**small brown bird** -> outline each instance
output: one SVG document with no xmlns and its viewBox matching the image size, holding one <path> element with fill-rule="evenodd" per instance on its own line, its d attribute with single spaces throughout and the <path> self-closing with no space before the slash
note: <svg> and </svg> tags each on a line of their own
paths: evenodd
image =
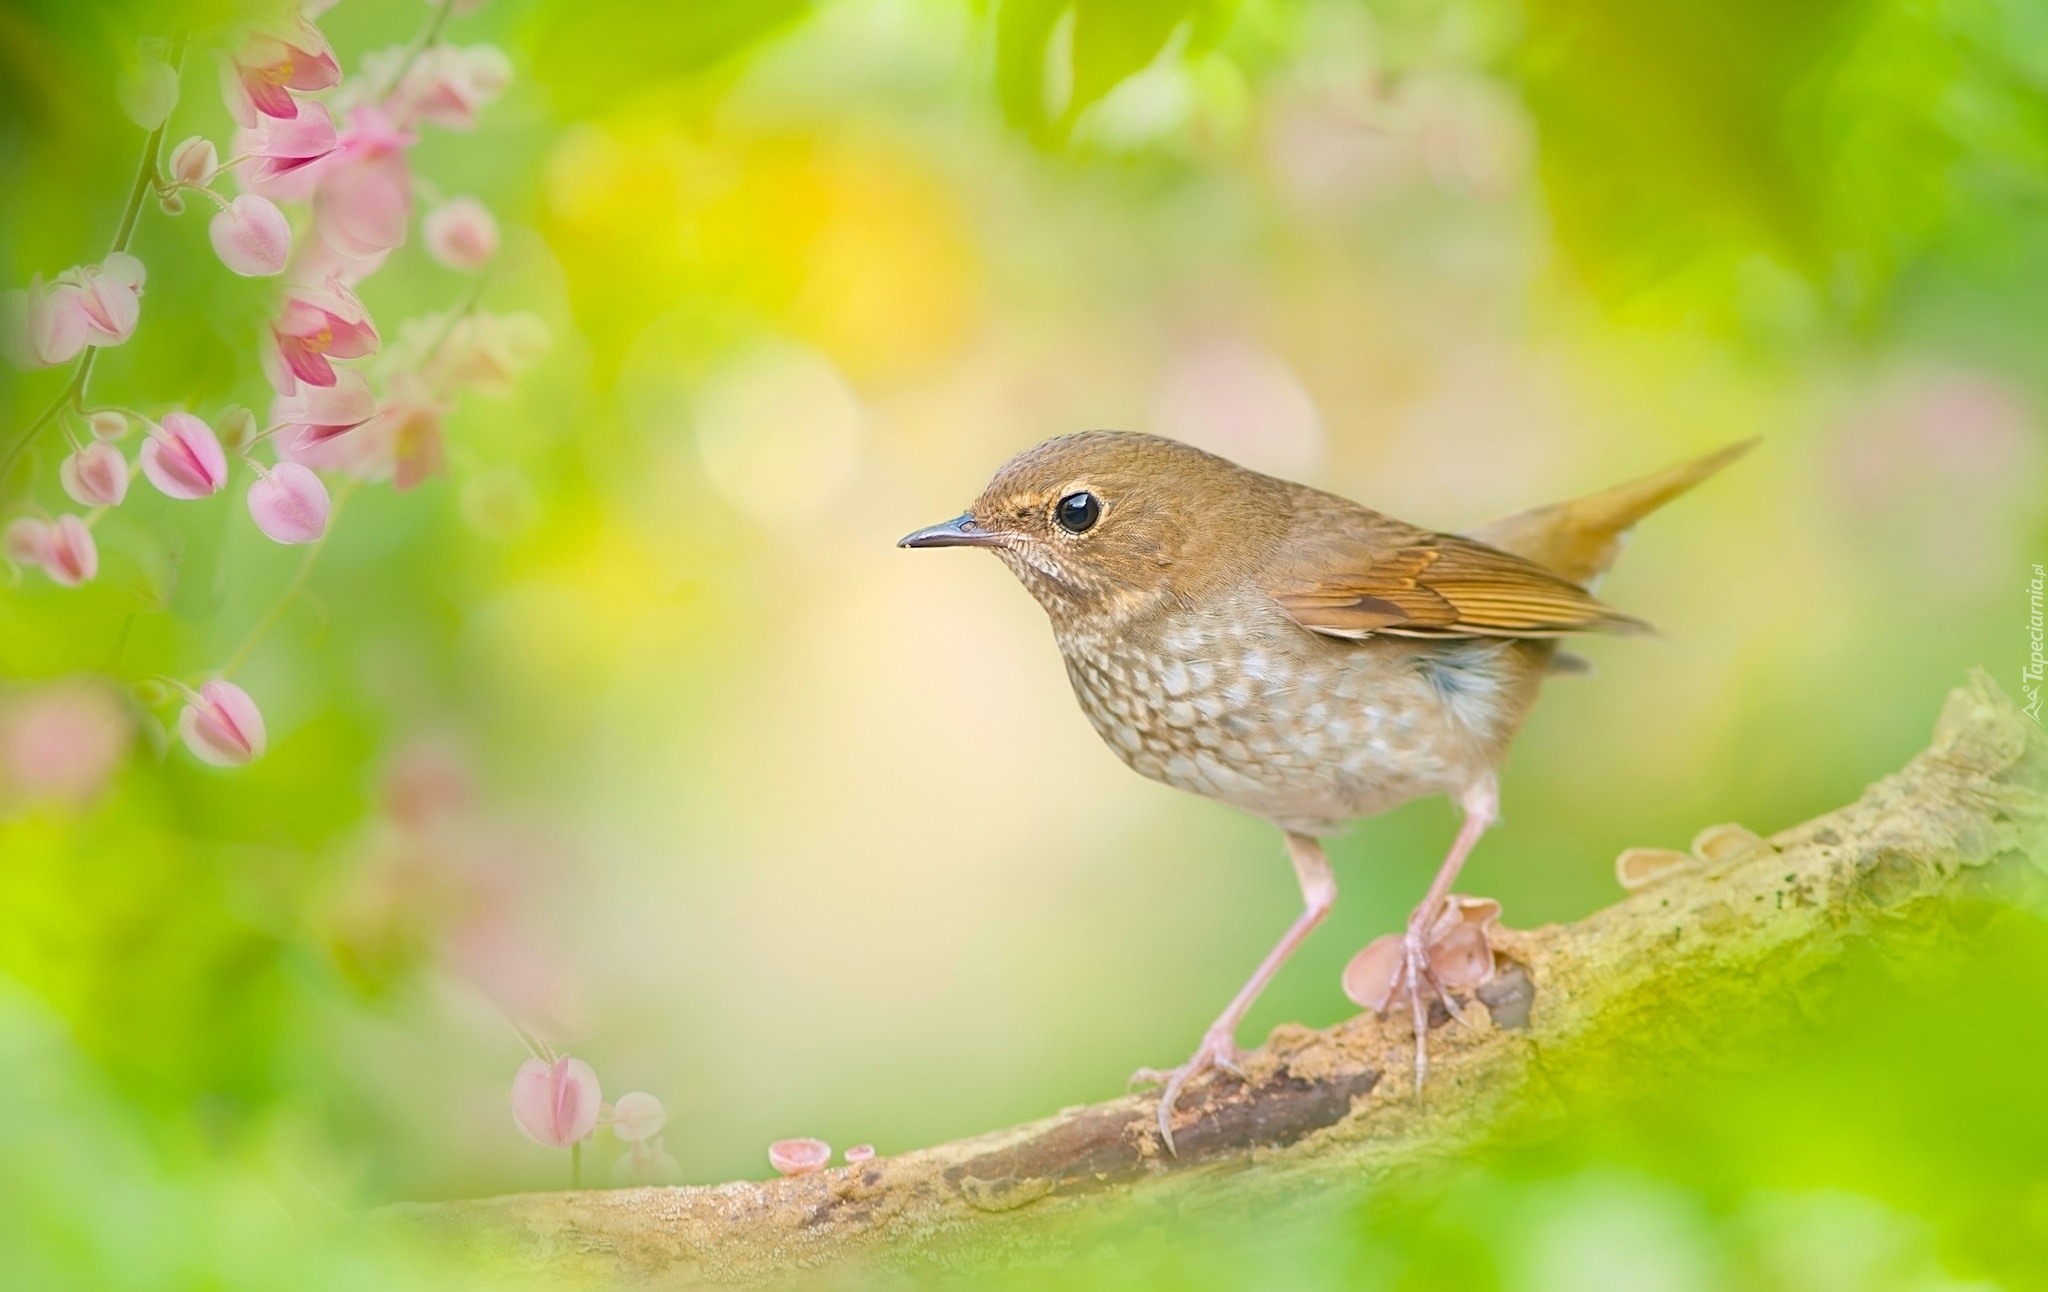
<svg viewBox="0 0 2048 1292">
<path fill-rule="evenodd" d="M 1564 664 L 1555 639 L 1572 633 L 1641 631 L 1647 626 L 1600 603 L 1589 592 L 1637 520 L 1746 452 L 1750 441 L 1590 497 L 1523 512 L 1460 536 L 1423 530 L 1328 493 L 1258 473 L 1181 443 L 1143 434 L 1092 432 L 1059 437 L 1023 452 L 1001 468 L 968 513 L 903 537 L 900 547 L 990 547 L 1046 609 L 1080 705 L 1101 737 L 1138 773 L 1262 816 L 1283 830 L 1306 907 L 1178 1069 L 1137 1074 L 1164 1084 L 1157 1118 L 1163 1142 L 1172 1149 L 1172 1111 L 1186 1082 L 1213 1067 L 1241 1075 L 1235 1030 L 1261 991 L 1334 904 L 1335 881 L 1318 838 L 1416 797 L 1444 793 L 1462 808 L 1462 827 L 1393 955 L 1380 1005 L 1406 996 L 1415 1022 L 1417 1090 L 1425 1073 L 1429 998 L 1458 1009 L 1430 958 L 1460 866 L 1497 814 L 1496 770 L 1547 674 Z"/>
</svg>

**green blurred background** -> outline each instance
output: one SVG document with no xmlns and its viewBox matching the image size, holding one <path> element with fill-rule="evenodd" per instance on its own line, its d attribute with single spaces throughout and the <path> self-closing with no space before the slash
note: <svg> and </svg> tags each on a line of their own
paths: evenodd
<svg viewBox="0 0 2048 1292">
<path fill-rule="evenodd" d="M 893 550 L 903 531 L 955 514 L 1008 455 L 1048 435 L 1100 425 L 1172 434 L 1445 530 L 1595 487 L 1755 434 L 1762 451 L 1645 526 L 1603 593 L 1663 635 L 1587 646 L 1600 676 L 1555 683 L 1504 772 L 1504 815 L 1460 887 L 1502 899 L 1510 925 L 1573 919 L 1616 898 L 1612 856 L 1732 819 L 1768 833 L 1841 803 L 1923 745 L 1943 692 L 1976 663 L 2016 690 L 2026 651 L 2026 580 L 2048 546 L 2048 7 L 2030 0 L 1304 0 L 833 0 L 494 0 L 449 20 L 449 39 L 505 47 L 517 78 L 472 135 L 430 134 L 414 160 L 439 192 L 482 196 L 506 230 L 485 306 L 542 317 L 553 343 L 507 398 L 467 400 L 450 423 L 450 472 L 414 491 L 358 490 L 297 600 L 238 675 L 269 718 L 270 753 L 233 773 L 202 767 L 144 724 L 105 788 L 72 802 L 0 794 L 0 1249 L 39 1286 L 392 1286 L 398 1257 L 353 1243 L 351 1212 L 384 1201 L 562 1186 L 567 1162 L 517 1134 L 506 1095 L 523 1050 L 505 1010 L 670 1110 L 666 1144 L 692 1183 L 765 1173 L 764 1145 L 797 1134 L 896 1152 L 1114 1094 L 1134 1067 L 1178 1061 L 1299 905 L 1272 828 L 1128 774 L 1085 725 L 1037 607 L 992 560 Z M 1850 1132 L 1721 1111 L 1727 1126 L 1482 1170 L 1420 1213 L 1350 1212 L 1293 1251 L 1288 1280 L 1550 1287 L 1814 1286 L 1797 1254 L 1882 1246 L 1890 1255 L 1838 1287 L 2038 1282 L 2048 1239 L 2048 1165 L 2024 1158 L 1978 1179 L 2011 1206 L 2008 1251 L 1870 1165 L 1808 1171 Z M 199 504 L 137 491 L 100 526 L 101 577 L 75 591 L 33 577 L 0 592 L 0 670 L 10 704 L 78 676 L 204 675 L 250 633 L 301 560 L 248 529 L 238 486 Z M 10 3 L 0 10 L 0 227 L 9 286 L 103 253 L 141 144 L 110 92 L 136 41 L 234 19 L 226 5 Z M 262 399 L 251 339 L 269 289 L 222 273 L 198 215 L 147 210 L 134 248 L 151 269 L 140 331 L 95 371 L 101 398 L 152 405 Z M 1452 830 L 1434 801 L 1363 824 L 1337 843 L 1338 910 L 1258 1005 L 1244 1034 L 1344 1017 L 1338 969 L 1417 900 Z M 363 288 L 386 334 L 464 290 L 413 245 Z M 427 20 L 419 0 L 346 0 L 321 18 L 346 68 Z M 1546 1283 L 1545 1259 L 1619 1234 L 1677 1274 Z M 1879 1010 L 1780 1075 L 1788 1093 L 1843 1079 L 1898 1021 Z M 194 53 L 169 135 L 227 134 L 209 57 Z M 59 374 L 0 374 L 9 437 L 53 396 Z M 1467 1268 L 1443 1216 L 1492 1210 L 1494 1257 Z M 52 436 L 6 490 L 57 506 Z M 1105 1281 L 1194 1277 L 1143 1249 Z M 1921 1076 L 2041 1064 L 2041 1042 Z M 427 831 L 403 825 L 418 794 L 457 802 Z M 2013 1143 L 2048 1146 L 2037 1107 Z"/>
</svg>

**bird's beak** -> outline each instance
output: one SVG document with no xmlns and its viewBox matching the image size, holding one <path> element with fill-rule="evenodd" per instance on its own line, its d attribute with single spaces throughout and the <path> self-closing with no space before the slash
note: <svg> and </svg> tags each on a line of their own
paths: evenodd
<svg viewBox="0 0 2048 1292">
<path fill-rule="evenodd" d="M 905 548 L 946 547 L 953 546 L 997 547 L 1006 545 L 1010 536 L 1006 533 L 981 529 L 970 511 L 948 521 L 912 532 L 900 540 L 897 546 Z"/>
</svg>

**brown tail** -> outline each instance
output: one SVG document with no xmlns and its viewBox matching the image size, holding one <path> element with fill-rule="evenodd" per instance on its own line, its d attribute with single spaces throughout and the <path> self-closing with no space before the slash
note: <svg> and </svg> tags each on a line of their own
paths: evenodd
<svg viewBox="0 0 2048 1292">
<path fill-rule="evenodd" d="M 1527 510 L 1489 523 L 1471 532 L 1469 536 L 1543 566 L 1589 589 L 1612 564 L 1633 526 L 1646 515 L 1686 491 L 1748 452 L 1758 441 L 1753 439 L 1729 445 L 1699 458 L 1589 496 Z"/>
</svg>

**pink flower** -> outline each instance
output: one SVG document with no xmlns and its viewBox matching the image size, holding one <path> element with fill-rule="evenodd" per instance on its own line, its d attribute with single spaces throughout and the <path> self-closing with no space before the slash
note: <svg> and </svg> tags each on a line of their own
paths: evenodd
<svg viewBox="0 0 2048 1292">
<path fill-rule="evenodd" d="M 377 107 L 365 105 L 350 113 L 348 129 L 342 134 L 340 152 L 319 169 L 314 200 L 314 227 L 322 242 L 341 256 L 354 259 L 377 257 L 405 243 L 412 210 L 412 181 L 406 154 L 418 137 L 400 128 Z"/>
<path fill-rule="evenodd" d="M 376 399 L 367 381 L 359 371 L 340 370 L 333 384 L 327 386 L 307 385 L 299 387 L 294 394 L 281 396 L 274 402 L 271 421 L 282 424 L 286 442 L 293 447 L 293 460 L 304 460 L 295 453 L 297 449 L 321 444 L 344 434 L 372 419 L 378 412 Z"/>
<path fill-rule="evenodd" d="M 13 291 L 0 298 L 0 349 L 4 349 L 8 361 L 22 368 L 44 367 L 64 363 L 77 356 L 87 343 L 91 326 L 79 287 L 61 281 L 46 285 L 38 275 L 26 291 Z"/>
<path fill-rule="evenodd" d="M 94 798 L 114 771 L 129 742 L 132 726 L 123 708 L 104 684 L 80 679 L 59 682 L 0 701 L 0 804 L 8 800 L 53 801 L 82 805 Z"/>
<path fill-rule="evenodd" d="M 480 110 L 499 97 L 512 76 L 511 64 L 503 52 L 494 46 L 482 44 L 466 48 L 443 44 L 421 52 L 391 98 L 396 116 L 403 122 L 423 121 L 458 131 L 474 128 Z"/>
<path fill-rule="evenodd" d="M 777 1141 L 769 1146 L 768 1155 L 771 1166 L 786 1177 L 819 1171 L 829 1163 L 831 1152 L 830 1145 L 817 1139 L 799 1138 Z"/>
<path fill-rule="evenodd" d="M 483 268 L 497 252 L 499 243 L 498 227 L 490 211 L 475 198 L 466 196 L 453 199 L 436 208 L 425 217 L 422 228 L 428 253 L 443 266 L 460 271 L 473 272 Z"/>
<path fill-rule="evenodd" d="M 44 545 L 42 565 L 51 580 L 64 586 L 74 586 L 92 579 L 97 573 L 98 559 L 96 547 L 90 531 L 79 517 L 68 514 L 57 518 Z"/>
<path fill-rule="evenodd" d="M 262 755 L 267 742 L 263 717 L 246 691 L 233 683 L 217 679 L 204 682 L 196 694 L 188 693 L 188 703 L 179 716 L 179 734 L 192 753 L 202 761 L 217 766 L 241 766 Z"/>
<path fill-rule="evenodd" d="M 59 468 L 60 481 L 66 493 L 81 505 L 93 507 L 117 506 L 125 498 L 130 476 L 128 463 L 120 451 L 109 443 L 94 439 L 64 459 Z"/>
<path fill-rule="evenodd" d="M 441 472 L 445 466 L 445 446 L 442 429 L 443 419 L 452 409 L 452 404 L 434 399 L 418 379 L 403 373 L 393 378 L 390 397 L 379 408 L 379 428 L 389 446 L 395 489 L 406 490 Z"/>
<path fill-rule="evenodd" d="M 125 414 L 111 409 L 101 409 L 90 414 L 88 418 L 89 427 L 95 438 L 102 440 L 117 440 L 126 436 L 130 428 L 129 420 Z"/>
<path fill-rule="evenodd" d="M 296 194 L 264 188 L 278 179 L 289 176 L 337 151 L 341 142 L 326 106 L 307 102 L 294 117 L 286 119 L 266 117 L 250 129 L 236 133 L 236 152 L 256 159 L 245 176 L 249 187 L 288 200 Z"/>
<path fill-rule="evenodd" d="M 291 230 L 286 218 L 276 205 L 267 198 L 252 194 L 242 194 L 214 216 L 209 226 L 210 239 L 218 257 L 233 273 L 248 277 L 276 275 L 285 268 L 291 249 Z"/>
<path fill-rule="evenodd" d="M 495 398 L 509 395 L 520 372 L 538 359 L 552 342 L 547 327 L 536 315 L 524 312 L 506 315 L 477 311 L 449 323 L 444 313 L 402 323 L 397 350 L 421 367 L 426 381 L 439 391 L 470 387 Z"/>
<path fill-rule="evenodd" d="M 593 1070 L 584 1061 L 564 1056 L 551 1065 L 539 1058 L 529 1058 L 518 1070 L 512 1087 L 511 1100 L 514 1119 L 527 1137 L 547 1147 L 563 1148 L 585 1139 L 595 1127 L 601 1104 L 600 1086 Z"/>
<path fill-rule="evenodd" d="M 302 14 L 252 30 L 238 51 L 221 59 L 222 96 L 235 120 L 244 127 L 257 126 L 260 118 L 293 119 L 309 105 L 301 105 L 288 91 L 308 92 L 332 87 L 342 79 L 339 65 L 325 36 Z"/>
<path fill-rule="evenodd" d="M 664 1151 L 662 1138 L 658 1137 L 651 1140 L 631 1141 L 628 1152 L 621 1155 L 611 1171 L 612 1184 L 622 1186 L 676 1184 L 682 1181 L 681 1167 L 672 1156 Z"/>
<path fill-rule="evenodd" d="M 40 568 L 45 562 L 54 531 L 53 523 L 36 517 L 22 517 L 9 523 L 0 542 L 7 560 L 20 567 Z"/>
<path fill-rule="evenodd" d="M 260 353 L 268 376 L 280 395 L 294 395 L 301 382 L 318 387 L 333 387 L 338 377 L 328 358 L 355 358 L 374 353 L 381 342 L 373 322 L 355 294 L 332 277 L 321 287 L 301 286 L 289 290 L 280 315 L 271 325 L 269 340 Z"/>
<path fill-rule="evenodd" d="M 205 185 L 218 170 L 219 160 L 215 146 L 205 137 L 195 135 L 180 142 L 170 153 L 167 162 L 167 173 L 174 182 L 190 185 Z"/>
<path fill-rule="evenodd" d="M 666 1112 L 660 1100 L 651 1094 L 635 1091 L 621 1096 L 616 1104 L 611 1125 L 614 1132 L 622 1141 L 644 1141 L 657 1134 L 665 1124 Z"/>
<path fill-rule="evenodd" d="M 98 265 L 75 268 L 60 276 L 59 282 L 69 282 L 79 289 L 78 299 L 88 322 L 87 344 L 98 346 L 118 345 L 128 340 L 139 320 L 139 300 L 147 272 L 141 261 L 126 253 L 114 252 Z"/>
<path fill-rule="evenodd" d="M 388 251 L 366 256 L 353 256 L 337 251 L 321 237 L 302 240 L 294 272 L 295 276 L 307 281 L 325 281 L 330 279 L 352 288 L 380 270 L 388 258 Z M 317 227 L 312 231 L 318 235 Z"/>
<path fill-rule="evenodd" d="M 283 461 L 262 474 L 249 490 L 247 504 L 255 523 L 266 536 L 279 543 L 289 545 L 316 542 L 326 531 L 330 508 L 329 492 L 314 472 L 294 462 Z"/>
<path fill-rule="evenodd" d="M 166 413 L 160 426 L 152 428 L 139 453 L 139 463 L 144 474 L 159 491 L 174 499 L 191 500 L 206 497 L 220 490 L 226 482 L 227 466 L 224 451 L 210 427 L 200 419 L 186 412 Z"/>
</svg>

